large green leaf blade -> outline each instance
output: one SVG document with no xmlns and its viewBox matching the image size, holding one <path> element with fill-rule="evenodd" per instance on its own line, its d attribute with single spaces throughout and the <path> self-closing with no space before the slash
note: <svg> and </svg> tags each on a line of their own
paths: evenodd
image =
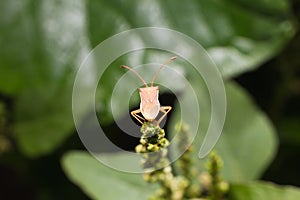
<svg viewBox="0 0 300 200">
<path fill-rule="evenodd" d="M 92 199 L 103 200 L 126 199 L 135 200 L 146 199 L 153 191 L 153 186 L 148 185 L 142 178 L 142 174 L 132 174 L 124 172 L 120 172 L 114 169 L 105 166 L 90 155 L 85 152 L 69 152 L 63 157 L 62 161 L 62 165 L 67 176 L 76 184 L 82 188 Z M 117 154 L 112 154 L 111 159 L 115 156 L 121 156 Z M 127 165 L 131 163 L 128 159 Z"/>
<path fill-rule="evenodd" d="M 223 132 L 217 145 L 216 144 L 216 149 L 224 160 L 224 177 L 228 180 L 239 181 L 258 179 L 272 160 L 276 153 L 277 141 L 274 128 L 267 116 L 255 106 L 250 96 L 242 88 L 235 84 L 230 83 L 226 85 L 228 107 L 227 108 L 227 114 Z"/>
<path fill-rule="evenodd" d="M 35 157 L 48 154 L 61 145 L 65 138 L 74 132 L 74 124 L 72 119 L 71 100 L 71 88 L 69 84 L 60 86 L 56 86 L 53 88 L 49 85 L 47 85 L 47 95 L 44 89 L 27 91 L 21 94 L 16 104 L 17 111 L 16 116 L 17 120 L 14 129 L 15 130 L 14 135 L 20 148 L 24 154 L 31 157 Z"/>
<path fill-rule="evenodd" d="M 246 0 L 199 1 L 193 0 L 187 4 L 178 0 L 172 1 L 150 0 L 142 1 L 134 0 L 130 2 L 116 1 L 107 2 L 103 1 L 43 1 L 25 0 L 21 2 L 9 1 L 0 1 L 0 24 L 1 28 L 0 39 L 1 48 L 0 53 L 1 64 L 0 71 L 0 91 L 13 99 L 16 104 L 14 111 L 16 129 L 14 134 L 21 151 L 30 156 L 37 156 L 49 153 L 60 145 L 71 133 L 74 128 L 72 121 L 71 102 L 72 83 L 75 70 L 84 56 L 85 52 L 89 51 L 89 42 L 93 47 L 112 35 L 128 29 L 149 26 L 171 28 L 186 34 L 202 44 L 209 54 L 217 64 L 224 77 L 232 77 L 254 68 L 277 53 L 294 33 L 288 1 L 281 0 L 264 3 L 258 0 L 254 3 Z M 108 108 L 103 104 L 110 101 L 110 95 L 101 96 L 101 107 Z M 112 87 L 107 87 L 103 93 L 112 94 Z M 105 80 L 112 80 L 115 74 L 111 72 Z M 52 107 L 49 102 L 60 105 Z M 104 109 L 103 114 L 111 112 Z M 137 35 L 137 40 L 142 39 Z M 108 123 L 112 120 L 108 118 Z"/>
<path fill-rule="evenodd" d="M 131 28 L 145 27 L 149 26 L 170 28 L 183 33 L 191 37 L 201 44 L 207 50 L 209 54 L 216 63 L 223 76 L 227 78 L 238 75 L 246 71 L 253 70 L 263 62 L 277 54 L 294 33 L 294 26 L 293 26 L 289 8 L 288 1 L 275 1 L 271 3 L 263 3 L 257 0 L 255 2 L 251 1 L 238 0 L 234 1 L 223 0 L 219 1 L 199 1 L 195 0 L 191 1 L 187 4 L 179 0 L 171 1 L 152 0 L 150 1 L 140 1 L 137 0 L 129 2 L 116 1 L 103 4 L 99 2 L 90 2 L 88 5 L 90 20 L 90 27 L 89 31 L 91 39 L 92 45 L 95 46 L 106 38 L 123 30 L 127 30 Z M 259 8 L 257 5 L 263 5 Z"/>
<path fill-rule="evenodd" d="M 1 45 L 0 56 L 1 61 L 0 74 L 0 92 L 13 99 L 14 107 L 14 130 L 13 134 L 20 149 L 25 155 L 33 157 L 44 155 L 50 153 L 60 145 L 68 136 L 74 132 L 74 125 L 72 115 L 72 90 L 75 74 L 75 70 L 78 66 L 87 47 L 85 34 L 84 17 L 84 4 L 81 0 L 60 2 L 56 1 L 41 1 L 25 0 L 21 2 L 7 1 L 1 1 L 1 17 L 0 23 L 3 31 L 0 32 L 0 41 Z M 76 16 L 76 22 L 69 19 Z"/>
<path fill-rule="evenodd" d="M 253 182 L 255 183 L 241 184 L 231 184 L 230 188 L 229 197 L 230 200 L 293 200 L 300 199 L 300 192 L 299 188 L 294 187 L 290 186 L 279 186 L 271 183 L 261 182 Z"/>
<path fill-rule="evenodd" d="M 275 154 L 277 145 L 277 140 L 275 135 L 275 131 L 271 123 L 264 113 L 263 113 L 256 107 L 248 94 L 243 89 L 233 82 L 227 82 L 225 86 L 227 98 L 227 111 L 225 123 L 222 133 L 215 147 L 215 149 L 224 161 L 224 166 L 222 170 L 222 174 L 226 180 L 233 181 L 244 181 L 253 180 L 259 178 L 273 158 Z M 199 130 L 193 141 L 193 145 L 195 146 L 194 157 L 200 165 L 203 171 L 205 160 L 199 160 L 198 155 L 201 146 L 210 120 L 210 104 L 209 95 L 202 87 L 200 82 L 198 82 L 197 96 L 202 100 L 199 101 L 200 109 L 200 115 Z M 170 124 L 169 129 L 172 130 L 178 121 L 180 114 L 177 110 L 179 106 L 175 106 L 174 111 L 175 112 Z M 189 116 L 183 119 L 185 124 L 189 125 L 189 122 L 193 122 L 194 118 Z M 190 97 L 186 94 L 184 102 L 188 104 Z"/>
</svg>

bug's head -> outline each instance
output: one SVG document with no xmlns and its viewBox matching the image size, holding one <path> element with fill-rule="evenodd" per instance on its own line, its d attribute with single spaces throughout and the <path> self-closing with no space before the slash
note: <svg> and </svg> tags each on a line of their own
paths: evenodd
<svg viewBox="0 0 300 200">
<path fill-rule="evenodd" d="M 160 86 L 150 86 L 152 87 L 139 88 L 139 91 L 141 99 L 147 103 L 156 101 L 158 99 L 159 87 Z"/>
<path fill-rule="evenodd" d="M 138 72 L 128 66 L 123 65 L 119 67 L 124 68 L 125 68 L 131 71 L 142 81 L 146 88 L 149 88 L 147 87 L 151 88 L 154 87 L 152 88 L 157 88 L 153 86 L 156 79 L 161 69 L 168 64 L 168 63 L 177 58 L 175 55 L 174 57 L 173 57 L 169 59 L 163 64 L 160 67 L 153 77 L 151 83 L 151 87 L 148 86 L 146 82 Z"/>
</svg>

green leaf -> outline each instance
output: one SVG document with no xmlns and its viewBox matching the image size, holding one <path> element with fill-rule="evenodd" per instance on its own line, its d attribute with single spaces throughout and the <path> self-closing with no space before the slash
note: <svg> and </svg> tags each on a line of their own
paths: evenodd
<svg viewBox="0 0 300 200">
<path fill-rule="evenodd" d="M 260 177 L 275 155 L 277 146 L 277 140 L 274 128 L 267 116 L 255 106 L 249 95 L 240 87 L 234 84 L 227 84 L 226 87 L 228 106 L 227 115 L 222 135 L 216 147 L 216 149 L 220 154 L 225 164 L 223 172 L 224 172 L 224 177 L 228 180 L 238 181 L 255 179 Z"/>
<path fill-rule="evenodd" d="M 240 184 L 231 184 L 229 194 L 229 199 L 232 200 L 286 200 L 293 200 L 300 199 L 300 189 L 295 187 L 289 186 L 279 186 L 271 183 L 261 182 L 254 182 L 256 183 Z"/>
<path fill-rule="evenodd" d="M 168 1 L 157 0 L 143 1 L 134 0 L 130 2 L 116 1 L 105 2 L 101 1 L 89 1 L 87 5 L 89 20 L 89 27 L 88 31 L 90 40 L 93 47 L 111 36 L 120 32 L 134 28 L 145 27 L 161 27 L 173 29 L 189 36 L 203 46 L 213 60 L 217 65 L 223 77 L 227 79 L 258 67 L 264 62 L 278 53 L 289 40 L 293 36 L 295 28 L 292 23 L 288 1 L 282 0 L 272 1 L 272 3 L 262 3 L 258 0 L 253 1 L 241 0 L 230 1 L 226 0 L 214 0 L 210 1 L 202 0 L 191 0 L 188 4 L 178 0 Z M 102 119 L 106 124 L 112 120 L 110 106 L 112 89 L 115 83 L 107 80 L 115 80 L 117 73 L 105 73 L 103 80 L 104 84 L 99 93 L 99 104 L 103 104 L 97 107 Z M 122 63 L 130 66 L 134 66 L 149 62 L 162 62 L 163 58 L 170 57 L 169 53 L 162 51 L 154 51 L 150 53 L 136 52 L 129 53 Z M 137 34 L 132 36 L 137 41 L 142 42 L 148 39 Z M 120 99 L 118 105 L 122 105 L 122 99 Z M 150 39 L 159 41 L 160 38 Z M 125 85 L 123 92 L 126 92 Z"/>
<path fill-rule="evenodd" d="M 191 0 L 188 4 L 178 0 L 166 1 L 159 0 L 131 1 L 84 1 L 80 0 L 48 1 L 22 0 L 24 1 L 0 1 L 0 8 L 0 42 L 1 46 L 0 53 L 1 66 L 0 71 L 0 92 L 12 98 L 15 103 L 15 131 L 14 135 L 21 151 L 30 156 L 38 156 L 46 154 L 57 148 L 74 129 L 71 110 L 71 92 L 76 70 L 86 53 L 92 48 L 112 35 L 128 29 L 149 26 L 170 28 L 190 36 L 202 45 L 217 64 L 223 76 L 227 78 L 255 68 L 278 52 L 291 37 L 294 33 L 289 6 L 287 0 L 277 0 L 270 3 L 258 1 L 238 0 L 201 1 Z M 104 79 L 108 86 L 104 88 L 99 98 L 99 106 L 101 115 L 105 116 L 110 112 L 109 108 L 110 96 L 114 87 L 110 87 L 111 82 L 115 77 L 115 73 L 111 72 Z M 122 64 L 140 64 L 146 59 L 153 57 L 141 54 L 135 62 L 130 61 L 131 55 Z M 145 39 L 135 35 L 137 41 Z M 111 122 L 112 118 L 107 116 L 107 123 Z M 168 54 L 160 52 L 162 57 Z M 87 77 L 87 80 L 95 78 Z M 94 74 L 90 70 L 89 74 Z"/>
<path fill-rule="evenodd" d="M 46 86 L 47 92 L 43 89 L 39 90 L 32 90 L 22 93 L 19 97 L 21 100 L 17 102 L 16 107 L 17 111 L 16 116 L 17 122 L 16 120 L 14 136 L 17 140 L 19 146 L 26 155 L 33 157 L 46 154 L 57 148 L 64 140 L 68 136 L 73 132 L 74 123 L 72 119 L 71 100 L 71 94 L 69 85 L 65 84 L 60 87 L 56 86 L 53 88 L 49 85 Z"/>
<path fill-rule="evenodd" d="M 13 98 L 14 106 L 14 136 L 21 151 L 25 154 L 32 157 L 43 155 L 49 153 L 58 147 L 70 134 L 74 132 L 74 125 L 72 115 L 72 88 L 74 79 L 75 71 L 81 60 L 87 44 L 82 42 L 86 40 L 84 23 L 84 4 L 80 1 L 43 1 L 25 0 L 21 2 L 9 1 L 1 1 L 0 6 L 1 12 L 0 22 L 1 26 L 0 41 L 1 45 L 0 56 L 1 61 L 0 74 L 0 92 Z M 70 20 L 73 16 L 75 21 Z"/>
<path fill-rule="evenodd" d="M 227 99 L 227 111 L 225 124 L 221 135 L 215 148 L 215 149 L 224 161 L 224 166 L 222 170 L 222 173 L 225 179 L 231 181 L 244 181 L 256 179 L 261 175 L 272 160 L 276 150 L 277 142 L 274 129 L 268 118 L 256 107 L 248 94 L 240 87 L 232 82 L 227 82 L 225 86 Z M 197 84 L 199 88 L 197 92 L 198 97 L 201 97 L 200 106 L 200 115 L 201 117 L 199 130 L 193 142 L 195 147 L 194 158 L 199 160 L 198 154 L 204 138 L 210 118 L 210 105 L 208 93 L 201 89 L 201 84 Z M 171 131 L 178 120 L 179 111 L 175 111 L 174 116 L 169 127 Z M 193 120 L 193 116 L 182 119 L 188 126 Z M 188 94 L 185 97 L 184 103 L 188 103 L 190 98 Z M 203 171 L 205 160 L 200 160 Z M 179 107 L 176 105 L 175 109 Z"/>
<path fill-rule="evenodd" d="M 294 28 L 291 22 L 288 0 L 278 0 L 267 3 L 257 0 L 253 1 L 245 0 L 214 0 L 210 1 L 202 0 L 191 0 L 188 4 L 178 0 L 167 1 L 157 0 L 143 1 L 135 0 L 130 2 L 120 1 L 112 1 L 108 2 L 98 1 L 91 1 L 88 3 L 89 25 L 89 31 L 92 45 L 95 46 L 108 37 L 121 31 L 141 27 L 163 27 L 170 28 L 183 33 L 191 37 L 202 45 L 216 63 L 224 77 L 231 77 L 255 68 L 260 64 L 276 54 L 291 37 L 294 33 Z"/>
<path fill-rule="evenodd" d="M 89 154 L 85 152 L 74 151 L 66 154 L 62 160 L 62 165 L 64 170 L 68 177 L 93 199 L 102 200 L 126 199 L 135 200 L 139 200 L 146 199 L 154 191 L 152 186 L 148 185 L 142 178 L 142 174 L 132 174 L 121 172 L 103 165 Z M 122 155 L 116 153 L 111 155 L 111 158 Z M 126 165 L 130 165 L 130 160 L 127 160 Z"/>
</svg>

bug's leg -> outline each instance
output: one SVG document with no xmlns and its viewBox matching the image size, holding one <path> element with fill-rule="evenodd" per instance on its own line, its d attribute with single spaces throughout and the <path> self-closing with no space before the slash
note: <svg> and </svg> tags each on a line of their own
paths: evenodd
<svg viewBox="0 0 300 200">
<path fill-rule="evenodd" d="M 138 110 L 131 111 L 131 115 L 138 121 L 142 124 L 145 122 L 142 122 L 146 120 L 145 119 L 139 115 L 137 114 L 142 112 L 141 111 L 140 109 L 136 109 Z"/>
<path fill-rule="evenodd" d="M 159 119 L 157 122 L 158 126 L 160 124 L 162 120 L 166 117 L 168 113 L 172 108 L 171 106 L 161 106 L 160 109 L 160 111 L 164 113 Z"/>
</svg>

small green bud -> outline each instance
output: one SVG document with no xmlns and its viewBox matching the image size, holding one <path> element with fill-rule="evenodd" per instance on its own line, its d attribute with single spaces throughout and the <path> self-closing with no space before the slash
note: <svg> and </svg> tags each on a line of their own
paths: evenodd
<svg viewBox="0 0 300 200">
<path fill-rule="evenodd" d="M 164 168 L 163 171 L 163 172 L 167 174 L 167 173 L 171 173 L 172 169 L 170 166 L 168 166 Z"/>
<path fill-rule="evenodd" d="M 164 137 L 165 135 L 165 131 L 162 129 L 161 128 L 158 134 L 160 137 Z"/>
<path fill-rule="evenodd" d="M 147 144 L 147 140 L 143 138 L 141 138 L 140 141 L 141 144 L 143 145 Z"/>
<path fill-rule="evenodd" d="M 152 177 L 149 173 L 145 173 L 143 176 L 144 180 L 147 182 L 151 182 L 152 178 Z"/>
<path fill-rule="evenodd" d="M 144 151 L 144 146 L 140 144 L 135 147 L 135 151 L 138 153 L 143 153 Z"/>
<path fill-rule="evenodd" d="M 201 191 L 199 185 L 198 185 L 192 184 L 194 185 L 189 186 L 187 191 L 187 195 L 191 197 L 194 197 L 199 196 Z"/>
<path fill-rule="evenodd" d="M 206 172 L 204 172 L 200 175 L 199 180 L 202 186 L 206 189 L 210 188 L 212 184 L 212 178 L 210 174 Z"/>
<path fill-rule="evenodd" d="M 221 181 L 218 185 L 219 189 L 222 193 L 227 193 L 229 189 L 229 184 L 226 182 L 225 181 Z"/>
<path fill-rule="evenodd" d="M 152 144 L 148 144 L 147 149 L 148 150 L 152 152 L 158 151 L 159 149 L 160 148 L 156 145 Z"/>
<path fill-rule="evenodd" d="M 159 143 L 163 148 L 167 147 L 169 145 L 169 141 L 165 138 L 162 138 Z"/>
<path fill-rule="evenodd" d="M 178 186 L 181 188 L 187 188 L 189 185 L 189 181 L 184 177 L 181 176 L 177 178 L 178 180 Z"/>
</svg>

